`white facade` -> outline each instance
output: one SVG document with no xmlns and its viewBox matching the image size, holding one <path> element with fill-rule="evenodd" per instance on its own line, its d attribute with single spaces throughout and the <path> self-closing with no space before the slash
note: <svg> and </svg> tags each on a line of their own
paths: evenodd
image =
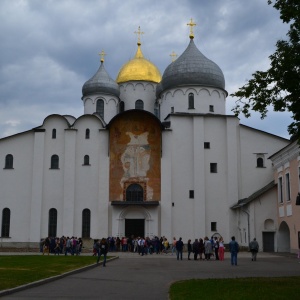
<svg viewBox="0 0 300 300">
<path fill-rule="evenodd" d="M 157 97 L 156 92 L 156 83 L 142 81 L 130 82 L 120 84 L 120 96 L 97 93 L 83 97 L 84 115 L 76 119 L 70 116 L 52 115 L 48 116 L 40 127 L 0 140 L 0 162 L 4 165 L 0 170 L 0 204 L 2 231 L 0 240 L 1 246 L 22 245 L 33 247 L 43 238 L 54 232 L 58 236 L 75 236 L 79 237 L 83 235 L 83 214 L 85 209 L 90 213 L 87 237 L 98 238 L 105 236 L 123 236 L 128 233 L 129 220 L 142 220 L 143 226 L 137 232 L 147 236 L 165 236 L 170 240 L 174 236 L 187 240 L 217 234 L 222 235 L 227 242 L 235 234 L 239 243 L 248 245 L 249 225 L 241 225 L 240 213 L 230 208 L 241 199 L 248 197 L 269 183 L 273 178 L 271 162 L 266 158 L 289 143 L 285 139 L 241 125 L 236 117 L 225 114 L 226 91 L 221 88 L 192 85 L 176 87 L 165 90 Z M 160 166 L 155 178 L 147 175 L 156 167 L 143 156 L 146 175 L 133 176 L 129 177 L 129 182 L 154 181 L 159 191 L 152 196 L 148 185 L 147 199 L 138 203 L 130 203 L 125 199 L 113 199 L 114 190 L 121 187 L 117 184 L 113 185 L 112 180 L 117 172 L 112 163 L 122 160 L 111 151 L 114 135 L 113 124 L 123 118 L 129 122 L 136 122 L 135 126 L 143 127 L 143 123 L 135 121 L 135 100 L 143 100 L 144 110 L 139 110 L 139 114 L 152 120 L 161 126 L 160 141 L 151 141 L 161 146 L 156 154 L 160 159 Z M 262 224 L 273 217 L 265 214 L 265 207 L 258 207 L 250 214 L 254 225 L 256 218 Z M 96 115 L 96 102 L 100 99 L 104 100 L 104 119 Z M 5 229 L 5 209 L 9 209 L 9 235 Z M 59 158 L 58 169 L 50 164 L 54 154 Z M 160 108 L 159 114 L 160 120 L 155 121 L 154 108 L 157 103 Z M 143 152 L 149 149 L 150 142 L 141 144 L 136 143 Z M 50 220 L 50 212 L 53 208 L 57 213 L 55 222 Z M 119 101 L 125 102 L 125 112 L 119 113 Z M 257 167 L 257 157 L 263 157 L 264 167 Z M 190 108 L 189 93 L 193 93 L 194 105 Z M 121 134 L 129 128 L 115 126 Z M 8 165 L 8 154 L 13 156 L 13 165 Z M 262 225 L 257 223 L 255 231 L 262 230 Z M 273 203 L 273 194 L 266 203 Z M 246 228 L 246 239 L 244 232 L 242 228 Z M 124 163 L 124 175 L 127 170 Z M 151 125 L 146 132 L 151 131 Z"/>
</svg>

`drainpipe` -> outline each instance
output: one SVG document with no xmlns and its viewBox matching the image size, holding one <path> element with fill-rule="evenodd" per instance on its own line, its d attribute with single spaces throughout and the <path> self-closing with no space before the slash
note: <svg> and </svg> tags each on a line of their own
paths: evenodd
<svg viewBox="0 0 300 300">
<path fill-rule="evenodd" d="M 247 223 L 248 227 L 248 246 L 250 242 L 250 216 L 249 212 L 243 209 L 241 205 L 241 211 L 245 213 L 246 215 L 247 213 L 247 221 L 248 225 Z"/>
</svg>

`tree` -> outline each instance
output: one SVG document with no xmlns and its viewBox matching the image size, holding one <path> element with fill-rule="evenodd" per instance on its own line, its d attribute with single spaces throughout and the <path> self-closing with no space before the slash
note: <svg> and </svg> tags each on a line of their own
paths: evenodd
<svg viewBox="0 0 300 300">
<path fill-rule="evenodd" d="M 273 107 L 274 111 L 288 111 L 292 113 L 293 122 L 288 127 L 288 132 L 292 135 L 297 137 L 300 144 L 300 0 L 268 0 L 268 4 L 274 4 L 273 7 L 280 11 L 280 17 L 284 23 L 290 24 L 287 36 L 287 40 L 277 40 L 275 53 L 269 56 L 270 62 L 270 68 L 266 71 L 256 71 L 248 82 L 236 92 L 230 95 L 238 98 L 232 111 L 238 116 L 241 112 L 246 118 L 250 117 L 251 110 L 261 113 L 261 119 L 267 117 L 268 107 Z"/>
</svg>

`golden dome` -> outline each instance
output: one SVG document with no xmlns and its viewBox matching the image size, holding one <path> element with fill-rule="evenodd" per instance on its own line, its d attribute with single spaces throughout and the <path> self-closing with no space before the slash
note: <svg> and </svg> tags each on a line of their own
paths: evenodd
<svg viewBox="0 0 300 300">
<path fill-rule="evenodd" d="M 160 72 L 156 66 L 148 60 L 144 58 L 140 47 L 142 43 L 137 42 L 138 48 L 134 58 L 125 64 L 123 66 L 120 70 L 116 80 L 117 83 L 121 83 L 131 81 L 149 81 L 157 83 L 161 82 L 161 76 Z"/>
</svg>

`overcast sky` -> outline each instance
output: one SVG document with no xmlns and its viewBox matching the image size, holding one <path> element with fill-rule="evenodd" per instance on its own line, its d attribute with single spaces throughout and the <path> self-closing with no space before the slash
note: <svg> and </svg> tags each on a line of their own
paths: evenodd
<svg viewBox="0 0 300 300">
<path fill-rule="evenodd" d="M 187 24 L 191 17 L 198 25 L 194 27 L 195 43 L 201 52 L 220 66 L 224 73 L 228 94 L 233 93 L 247 81 L 256 70 L 266 70 L 269 66 L 269 56 L 274 52 L 277 39 L 285 39 L 288 28 L 279 18 L 279 12 L 264 0 L 135 0 L 0 0 L 0 137 L 4 137 L 40 126 L 46 116 L 53 113 L 71 115 L 78 117 L 83 114 L 82 94 L 81 90 L 84 83 L 96 73 L 101 59 L 98 54 L 103 49 L 107 54 L 105 58 L 105 67 L 110 76 L 115 80 L 122 65 L 135 55 L 137 38 L 134 33 L 140 25 L 142 32 L 142 50 L 145 57 L 153 62 L 160 70 L 162 74 L 171 61 L 170 55 L 173 51 L 180 56 L 189 44 L 189 28 Z M 260 120 L 259 114 L 254 112 L 249 120 L 240 115 L 241 123 L 288 139 L 287 127 L 292 121 L 289 113 L 275 113 L 271 110 L 266 119 Z M 235 101 L 229 96 L 227 100 L 227 114 L 232 114 L 231 110 Z"/>
</svg>

